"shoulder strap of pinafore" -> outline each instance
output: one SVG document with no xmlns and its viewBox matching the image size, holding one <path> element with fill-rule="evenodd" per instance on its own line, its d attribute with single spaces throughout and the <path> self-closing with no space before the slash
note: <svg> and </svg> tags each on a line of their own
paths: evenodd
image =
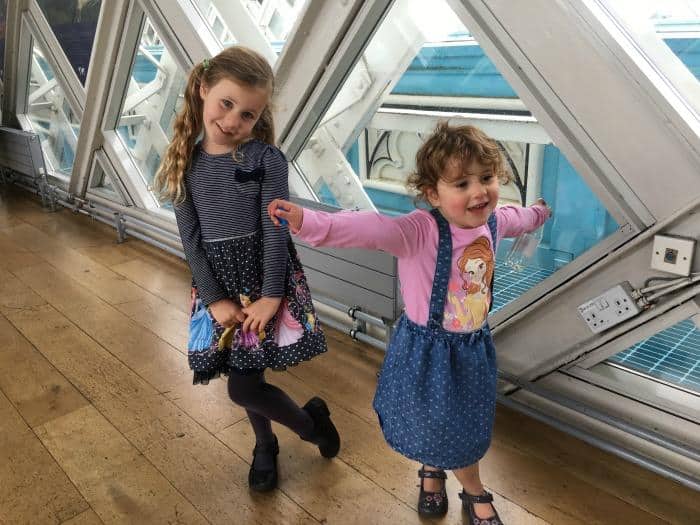
<svg viewBox="0 0 700 525">
<path fill-rule="evenodd" d="M 432 209 L 431 213 L 437 222 L 439 234 L 435 273 L 431 295 L 428 322 L 428 327 L 432 329 L 438 329 L 442 327 L 445 301 L 449 280 L 452 255 L 452 239 L 448 221 L 442 215 L 438 209 Z M 487 221 L 492 240 L 492 247 L 494 254 L 494 271 L 495 269 L 495 256 L 497 236 L 497 221 L 495 212 L 492 212 Z M 493 288 L 494 280 L 493 275 L 490 284 L 491 296 L 491 307 L 493 303 Z"/>
<path fill-rule="evenodd" d="M 431 296 L 428 323 L 430 329 L 436 330 L 442 328 L 445 301 L 449 280 L 452 255 L 452 239 L 448 221 L 442 215 L 438 209 L 435 208 L 430 211 L 437 223 L 438 227 L 438 247 L 436 261 L 436 266 Z"/>
<path fill-rule="evenodd" d="M 490 232 L 492 240 L 492 249 L 494 254 L 493 265 L 494 270 L 492 274 L 491 281 L 489 287 L 491 298 L 489 308 L 489 312 L 490 312 L 494 302 L 494 279 L 496 267 L 496 259 L 497 237 L 497 220 L 495 211 L 490 214 L 487 222 Z"/>
</svg>

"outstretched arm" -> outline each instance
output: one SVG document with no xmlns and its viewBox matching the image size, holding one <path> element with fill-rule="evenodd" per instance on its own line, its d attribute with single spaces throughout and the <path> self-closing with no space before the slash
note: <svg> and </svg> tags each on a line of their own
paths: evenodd
<svg viewBox="0 0 700 525">
<path fill-rule="evenodd" d="M 322 246 L 352 248 L 363 248 L 381 250 L 399 257 L 408 256 L 417 252 L 425 242 L 427 233 L 435 226 L 430 215 L 418 212 L 396 217 L 389 217 L 376 212 L 345 211 L 336 213 L 330 213 L 306 209 L 288 201 L 279 199 L 271 202 L 268 208 L 268 212 L 274 224 L 279 225 L 282 218 L 287 222 L 291 232 L 312 246 Z"/>
<path fill-rule="evenodd" d="M 547 205 L 544 199 L 539 198 L 536 203 L 528 207 L 514 206 L 503 206 L 496 209 L 498 224 L 498 238 L 516 237 L 521 234 L 527 232 L 532 232 L 541 226 L 550 218 L 552 211 Z"/>
</svg>

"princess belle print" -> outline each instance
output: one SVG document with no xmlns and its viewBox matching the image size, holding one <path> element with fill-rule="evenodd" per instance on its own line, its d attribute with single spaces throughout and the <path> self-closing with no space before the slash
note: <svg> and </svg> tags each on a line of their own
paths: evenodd
<svg viewBox="0 0 700 525">
<path fill-rule="evenodd" d="M 487 318 L 491 290 L 490 285 L 494 270 L 494 259 L 489 240 L 485 237 L 479 237 L 471 244 L 465 248 L 457 263 L 461 282 L 450 279 L 443 324 L 444 328 L 453 331 L 466 332 L 479 329 Z"/>
</svg>

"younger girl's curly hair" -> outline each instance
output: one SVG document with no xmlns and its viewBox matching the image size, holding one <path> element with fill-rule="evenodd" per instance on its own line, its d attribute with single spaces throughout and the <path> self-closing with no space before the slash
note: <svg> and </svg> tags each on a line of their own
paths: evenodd
<svg viewBox="0 0 700 525">
<path fill-rule="evenodd" d="M 448 162 L 455 161 L 459 163 L 464 167 L 474 160 L 485 166 L 490 167 L 502 183 L 506 183 L 510 180 L 510 176 L 506 169 L 502 153 L 498 143 L 478 128 L 470 125 L 458 126 L 452 126 L 447 122 L 440 122 L 431 136 L 425 141 L 416 154 L 416 170 L 408 177 L 408 186 L 416 190 L 420 199 L 428 203 L 427 191 L 431 190 L 435 191 L 439 180 L 445 180 L 444 171 Z"/>
<path fill-rule="evenodd" d="M 212 87 L 224 78 L 246 86 L 267 89 L 271 97 L 274 90 L 274 75 L 271 67 L 264 57 L 252 50 L 242 46 L 232 46 L 224 50 L 214 57 L 196 65 L 190 73 L 185 90 L 183 107 L 175 119 L 173 137 L 167 149 L 162 162 L 153 182 L 154 191 L 164 200 L 171 200 L 177 205 L 185 199 L 184 175 L 189 165 L 196 141 L 203 129 L 203 102 L 200 96 L 200 85 Z M 270 106 L 268 103 L 252 131 L 253 137 L 270 144 L 274 144 L 274 125 Z"/>
</svg>

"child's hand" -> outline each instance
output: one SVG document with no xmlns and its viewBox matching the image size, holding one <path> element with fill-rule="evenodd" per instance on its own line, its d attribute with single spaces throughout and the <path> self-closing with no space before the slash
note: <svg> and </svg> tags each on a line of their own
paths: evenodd
<svg viewBox="0 0 700 525">
<path fill-rule="evenodd" d="M 245 315 L 241 307 L 232 300 L 230 299 L 222 299 L 210 304 L 208 308 L 211 314 L 219 324 L 225 327 L 230 327 L 242 322 L 245 320 Z"/>
<path fill-rule="evenodd" d="M 262 331 L 278 310 L 281 303 L 282 298 L 270 297 L 261 297 L 250 305 L 242 310 L 246 317 L 241 329 L 245 332 L 252 332 L 256 334 Z"/>
<path fill-rule="evenodd" d="M 542 198 L 538 198 L 536 202 L 537 205 L 540 205 L 546 207 L 548 214 L 547 218 L 549 219 L 552 215 L 553 214 L 553 210 L 547 205 L 546 201 Z"/>
<path fill-rule="evenodd" d="M 292 233 L 296 233 L 301 229 L 303 221 L 303 208 L 288 201 L 281 199 L 274 199 L 268 206 L 268 213 L 272 221 L 276 226 L 280 226 L 280 219 L 286 220 Z"/>
</svg>

